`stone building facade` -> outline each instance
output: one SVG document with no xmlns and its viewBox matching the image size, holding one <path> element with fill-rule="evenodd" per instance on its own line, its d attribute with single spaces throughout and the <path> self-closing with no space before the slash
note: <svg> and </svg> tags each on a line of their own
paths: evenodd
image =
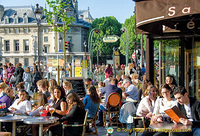
<svg viewBox="0 0 200 136">
<path fill-rule="evenodd" d="M 14 64 L 14 65 L 21 61 L 24 67 L 28 66 L 32 66 L 33 63 L 37 61 L 38 53 L 38 31 L 37 22 L 35 18 L 34 12 L 35 10 L 35 6 L 28 6 L 6 7 L 0 5 L 0 63 L 10 62 Z M 75 21 L 70 26 L 70 30 L 66 34 L 65 40 L 72 42 L 71 53 L 69 52 L 65 55 L 73 54 L 76 59 L 76 53 L 79 56 L 83 55 L 86 50 L 83 44 L 85 40 L 87 42 L 88 33 L 91 23 L 93 19 L 89 12 L 89 9 L 84 11 L 78 12 L 78 0 L 74 0 L 73 3 L 71 0 L 71 5 L 70 7 L 73 12 L 72 13 L 75 17 Z M 39 36 L 40 40 L 40 55 L 41 61 L 47 61 L 47 58 L 54 58 L 63 54 L 64 45 L 63 44 L 63 33 L 56 32 L 52 31 L 52 26 L 48 24 L 45 18 L 45 14 L 44 12 L 41 20 Z M 60 24 L 62 25 L 62 21 Z"/>
</svg>

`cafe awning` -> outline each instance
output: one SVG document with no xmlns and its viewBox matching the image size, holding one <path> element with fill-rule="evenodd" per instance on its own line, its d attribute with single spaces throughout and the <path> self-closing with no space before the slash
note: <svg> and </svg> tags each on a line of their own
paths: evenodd
<svg viewBox="0 0 200 136">
<path fill-rule="evenodd" d="M 171 32 L 188 33 L 196 33 L 200 34 L 200 0 L 135 0 L 135 6 L 136 22 L 136 26 L 137 32 L 149 33 L 161 35 L 167 30 L 170 30 Z"/>
</svg>

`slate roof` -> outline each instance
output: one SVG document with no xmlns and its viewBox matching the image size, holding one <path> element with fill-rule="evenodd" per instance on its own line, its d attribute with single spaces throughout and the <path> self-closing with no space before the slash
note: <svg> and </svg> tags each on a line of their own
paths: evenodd
<svg viewBox="0 0 200 136">
<path fill-rule="evenodd" d="M 2 19 L 1 17 L 1 21 L 0 24 L 4 24 L 4 20 L 7 18 L 9 18 L 9 23 L 6 24 L 13 24 L 14 22 L 14 20 L 17 16 L 18 20 L 18 23 L 16 24 L 24 24 L 24 19 L 28 17 L 28 22 L 26 23 L 35 23 L 37 22 L 35 18 L 34 12 L 35 8 L 35 6 L 13 6 L 9 7 L 5 7 L 4 9 L 4 13 Z M 88 22 L 83 19 L 88 17 L 92 18 L 90 14 L 91 13 L 86 13 L 89 11 L 87 10 L 82 10 L 78 12 L 78 17 L 80 18 L 76 19 L 76 22 L 72 24 L 75 25 L 81 25 L 86 27 L 90 27 L 91 25 L 92 24 Z M 41 23 L 47 23 L 47 21 L 46 21 L 44 13 L 43 12 L 42 20 L 41 18 Z M 83 14 L 84 18 L 80 17 L 81 14 L 82 16 Z M 74 6 L 71 7 L 74 8 Z"/>
</svg>

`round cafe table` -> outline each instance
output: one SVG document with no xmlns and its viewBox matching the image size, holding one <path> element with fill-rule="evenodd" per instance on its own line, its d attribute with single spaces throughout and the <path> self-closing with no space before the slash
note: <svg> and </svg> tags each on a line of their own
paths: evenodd
<svg viewBox="0 0 200 136">
<path fill-rule="evenodd" d="M 0 122 L 12 122 L 12 136 L 16 136 L 16 122 L 21 121 L 25 120 L 24 119 L 28 118 L 28 116 L 20 115 L 14 115 L 16 116 L 11 115 L 7 115 L 7 116 L 0 117 Z"/>
<path fill-rule="evenodd" d="M 26 119 L 23 120 L 25 124 L 38 124 L 39 126 L 39 136 L 42 136 L 43 134 L 43 125 L 45 124 L 49 124 L 57 122 L 58 118 L 57 117 L 53 117 L 52 120 L 50 116 L 45 116 L 47 117 L 30 117 Z"/>
</svg>

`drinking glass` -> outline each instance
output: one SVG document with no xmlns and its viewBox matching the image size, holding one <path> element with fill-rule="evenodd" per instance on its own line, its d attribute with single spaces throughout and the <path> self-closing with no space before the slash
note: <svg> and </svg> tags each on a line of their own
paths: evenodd
<svg viewBox="0 0 200 136">
<path fill-rule="evenodd" d="M 6 103 L 2 103 L 2 107 L 3 109 L 6 108 Z"/>
<path fill-rule="evenodd" d="M 49 111 L 51 115 L 50 119 L 54 119 L 54 117 L 52 116 L 55 110 L 55 108 L 51 107 L 50 106 Z"/>
</svg>

